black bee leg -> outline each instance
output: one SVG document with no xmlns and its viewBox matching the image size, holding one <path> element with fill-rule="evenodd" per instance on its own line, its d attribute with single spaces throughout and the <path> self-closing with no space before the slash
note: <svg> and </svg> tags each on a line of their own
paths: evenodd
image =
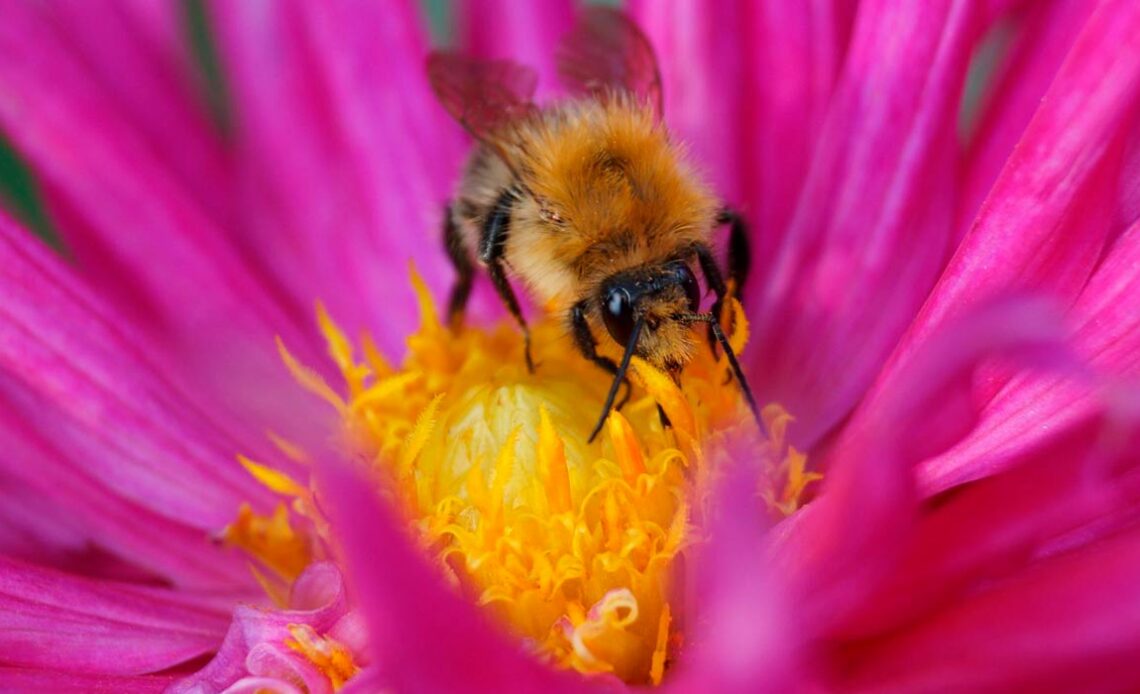
<svg viewBox="0 0 1140 694">
<path fill-rule="evenodd" d="M 456 271 L 456 279 L 449 296 L 448 311 L 449 324 L 452 330 L 457 331 L 462 327 L 463 316 L 472 286 L 474 274 L 474 266 L 459 234 L 449 207 L 445 209 L 444 243 L 447 254 Z"/>
<path fill-rule="evenodd" d="M 735 294 L 738 298 L 743 296 L 743 288 L 750 273 L 751 265 L 751 251 L 747 231 L 747 225 L 744 219 L 733 210 L 727 209 L 721 211 L 717 218 L 718 224 L 730 224 L 727 253 L 727 276 L 733 282 Z"/>
<path fill-rule="evenodd" d="M 489 275 L 497 292 L 511 314 L 517 321 L 523 333 L 525 358 L 528 370 L 533 374 L 534 366 L 531 354 L 531 341 L 529 329 L 514 293 L 505 274 L 501 261 L 495 260 L 488 265 Z"/>
<path fill-rule="evenodd" d="M 595 340 L 586 319 L 587 300 L 583 300 L 574 305 L 570 313 L 571 328 L 575 342 L 583 356 L 610 374 L 615 376 L 618 372 L 618 365 L 612 360 L 597 353 Z M 631 394 L 631 387 L 627 378 L 623 383 L 625 391 L 615 408 L 619 410 L 628 402 Z"/>
<path fill-rule="evenodd" d="M 727 295 L 727 288 L 720 270 L 710 248 L 704 244 L 696 245 L 695 251 L 707 284 L 716 297 L 712 307 L 712 313 L 719 322 L 723 305 Z M 710 323 L 708 334 L 708 338 L 713 354 L 718 356 L 717 340 Z"/>
<path fill-rule="evenodd" d="M 494 287 L 510 313 L 518 323 L 523 332 L 525 357 L 528 370 L 533 374 L 534 366 L 531 354 L 531 340 L 528 326 L 522 313 L 517 299 L 506 276 L 502 262 L 510 227 L 511 209 L 516 198 L 514 192 L 509 189 L 502 193 L 483 225 L 479 248 L 480 259 L 486 264 Z"/>
</svg>

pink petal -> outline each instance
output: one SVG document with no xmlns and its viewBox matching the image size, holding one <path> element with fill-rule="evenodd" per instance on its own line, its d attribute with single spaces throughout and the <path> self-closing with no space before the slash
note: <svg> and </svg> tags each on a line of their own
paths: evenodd
<svg viewBox="0 0 1140 694">
<path fill-rule="evenodd" d="M 390 510 L 382 506 L 372 483 L 339 462 L 331 461 L 322 468 L 321 497 L 332 518 L 349 571 L 350 580 L 369 628 L 372 657 L 389 686 L 399 690 L 534 691 L 579 691 L 588 688 L 585 681 L 574 675 L 552 670 L 523 653 L 522 646 L 491 626 L 475 608 L 444 586 L 440 578 L 411 544 Z"/>
<path fill-rule="evenodd" d="M 786 2 L 778 0 L 705 2 L 633 1 L 629 10 L 647 33 L 658 54 L 662 72 L 667 124 L 692 152 L 693 158 L 728 204 L 741 210 L 752 229 L 754 285 L 759 286 L 790 218 L 807 169 L 847 46 L 854 14 L 854 1 Z"/>
<path fill-rule="evenodd" d="M 727 691 L 736 692 L 779 691 L 792 687 L 793 676 L 798 674 L 804 644 L 791 615 L 790 599 L 768 562 L 761 543 L 769 524 L 767 505 L 756 495 L 758 466 L 743 446 L 720 481 L 711 507 L 717 515 L 707 527 L 708 545 L 697 548 L 690 559 L 697 584 L 694 614 L 685 615 L 686 622 L 695 624 L 675 674 L 670 672 L 667 689 L 678 691 Z"/>
<path fill-rule="evenodd" d="M 273 336 L 278 333 L 301 355 L 316 344 L 309 305 L 293 317 L 280 307 L 269 277 L 254 277 L 225 232 L 198 205 L 146 139 L 61 38 L 35 16 L 33 4 L 4 1 L 0 35 L 0 131 L 29 162 L 49 202 L 52 216 L 84 277 L 119 304 L 123 316 L 143 327 L 148 346 L 170 355 L 176 377 L 215 397 L 215 402 L 263 419 L 254 427 L 261 437 L 267 421 L 294 423 L 281 410 L 283 398 L 265 396 L 289 381 L 273 350 Z M 217 193 L 225 195 L 224 181 L 209 181 Z"/>
<path fill-rule="evenodd" d="M 847 687 L 878 691 L 905 690 L 1102 691 L 1130 691 L 1140 686 L 1140 662 L 1134 657 L 1140 648 L 1140 602 L 1131 599 L 1140 580 L 1140 534 L 1134 529 L 1075 552 L 1045 560 L 1040 565 L 949 607 L 934 618 L 860 652 Z"/>
<path fill-rule="evenodd" d="M 167 675 L 141 676 L 114 676 L 64 673 L 52 670 L 0 667 L 0 680 L 4 685 L 4 690 L 9 694 L 41 694 L 45 692 L 54 692 L 60 694 L 67 692 L 90 694 L 135 694 L 156 693 L 164 691 L 174 677 Z"/>
<path fill-rule="evenodd" d="M 506 0 L 465 0 L 456 4 L 457 50 L 484 59 L 508 59 L 533 68 L 539 75 L 537 98 L 541 101 L 562 91 L 557 75 L 555 55 L 557 46 L 562 37 L 572 26 L 575 4 L 569 0 L 551 0 L 535 3 L 519 3 Z"/>
<path fill-rule="evenodd" d="M 920 482 L 925 491 L 932 492 L 1006 468 L 1018 457 L 1043 447 L 1094 417 L 1104 406 L 1106 394 L 1099 382 L 1062 373 L 1036 374 L 1030 373 L 1016 376 L 1002 382 L 985 407 L 980 425 L 970 436 L 942 455 L 926 462 L 920 467 Z M 1118 241 L 1082 291 L 1066 320 L 1074 349 L 1092 371 L 1106 377 L 1122 378 L 1140 376 L 1140 281 L 1136 269 L 1140 264 L 1140 222 L 1136 222 Z"/>
<path fill-rule="evenodd" d="M 936 327 L 989 297 L 1020 289 L 1036 289 L 1054 293 L 1071 302 L 1086 283 L 1108 240 L 1120 230 L 1114 223 L 1122 140 L 1133 125 L 1133 115 L 1140 96 L 1140 7 L 1129 1 L 1105 0 L 1088 21 L 1019 144 L 988 197 L 976 221 L 885 370 L 896 369 Z"/>
<path fill-rule="evenodd" d="M 933 283 L 948 254 L 954 196 L 955 125 L 960 92 L 970 52 L 981 26 L 975 3 L 949 0 L 921 4 L 878 0 L 861 3 L 845 67 L 837 85 L 806 182 L 788 233 L 783 237 L 767 284 L 753 296 L 756 334 L 750 359 L 762 398 L 781 402 L 797 416 L 796 437 L 809 445 L 843 417 L 867 388 Z"/>
<path fill-rule="evenodd" d="M 462 162 L 461 130 L 434 101 L 423 63 L 426 51 L 414 2 L 389 3 L 305 2 L 248 2 L 220 0 L 210 5 L 217 27 L 221 54 L 233 91 L 236 120 L 235 144 L 245 165 L 239 176 L 239 195 L 251 249 L 273 249 L 262 260 L 301 306 L 321 298 L 352 335 L 365 326 L 375 329 L 380 347 L 390 354 L 401 354 L 404 337 L 418 322 L 405 267 L 410 256 L 440 295 L 451 270 L 441 250 L 443 209 Z"/>
<path fill-rule="evenodd" d="M 962 166 L 963 174 L 962 194 L 958 204 L 958 238 L 962 236 L 973 222 L 981 205 L 1021 137 L 1079 33 L 1076 29 L 1084 25 L 1096 4 L 1085 0 L 1055 0 L 1051 2 L 1027 3 L 1023 10 L 1014 15 L 1015 26 L 1006 55 L 984 96 L 976 129 L 970 134 Z"/>
<path fill-rule="evenodd" d="M 60 672 L 111 675 L 137 675 L 165 670 L 215 649 L 227 623 L 223 614 L 193 598 L 168 590 L 114 582 L 89 580 L 0 558 L 0 660 L 4 665 L 55 670 Z"/>
<path fill-rule="evenodd" d="M 199 204 L 216 220 L 226 219 L 230 197 L 223 192 L 228 189 L 229 170 L 220 133 L 211 122 L 186 35 L 184 8 L 174 3 L 153 3 L 142 0 L 119 2 L 98 0 L 80 3 L 51 3 L 29 7 L 42 27 L 53 36 L 52 48 L 74 56 L 77 70 L 100 89 L 106 101 L 141 138 Z"/>
<path fill-rule="evenodd" d="M 127 497 L 137 486 L 126 488 L 86 472 L 83 460 L 70 459 L 41 435 L 17 420 L 0 422 L 0 443 L 8 454 L 0 464 L 7 474 L 24 476 L 23 516 L 16 522 L 24 526 L 38 525 L 34 540 L 40 544 L 23 555 L 89 575 L 103 575 L 111 569 L 116 576 L 167 580 L 180 585 L 207 587 L 229 591 L 255 590 L 244 561 L 235 551 L 222 549 L 212 538 L 224 526 L 167 517 L 164 510 Z M 117 561 L 109 564 L 101 557 L 107 553 Z M 79 533 L 84 545 L 76 546 L 77 537 L 68 533 Z M 21 513 L 18 506 L 8 512 Z"/>
<path fill-rule="evenodd" d="M 1116 226 L 1120 228 L 1126 228 L 1132 220 L 1140 219 L 1140 127 L 1134 127 L 1129 139 L 1124 155 L 1119 184 L 1119 194 L 1118 215 Z"/>
<path fill-rule="evenodd" d="M 235 556 L 226 560 L 208 538 L 230 522 L 243 500 L 266 508 L 272 496 L 239 466 L 234 457 L 244 447 L 224 434 L 205 413 L 158 369 L 143 349 L 148 342 L 87 291 L 43 244 L 0 218 L 0 293 L 6 298 L 0 309 L 0 396 L 9 414 L 0 421 L 0 437 L 8 454 L 0 460 L 0 469 L 76 513 L 83 523 L 109 533 L 98 541 L 123 552 L 130 559 L 156 569 L 170 569 L 170 580 L 244 585 L 249 580 Z M 180 576 L 166 560 L 189 570 Z"/>
<path fill-rule="evenodd" d="M 294 584 L 289 609 L 262 609 L 240 605 L 235 609 L 232 623 L 215 657 L 203 669 L 171 686 L 170 694 L 206 692 L 253 692 L 270 684 L 283 691 L 292 691 L 290 683 L 305 685 L 302 690 L 314 694 L 330 690 L 328 679 L 310 662 L 288 647 L 285 643 L 292 637 L 289 625 L 306 625 L 324 637 L 346 614 L 348 602 L 339 570 L 331 563 L 311 564 Z"/>
<path fill-rule="evenodd" d="M 1137 492 L 1135 484 L 1125 484 L 1121 474 L 1105 475 L 1104 458 L 1108 441 L 1118 438 L 1121 423 L 1101 421 L 1074 432 L 1063 441 L 1034 456 L 1019 460 L 1015 468 L 965 487 L 928 503 L 898 566 L 856 613 L 832 632 L 832 638 L 868 638 L 897 629 L 970 594 L 992 582 L 1019 571 L 1036 556 L 1064 535 L 1087 528 L 1090 522 L 1109 531 L 1119 529 L 1121 522 L 1131 523 Z"/>
<path fill-rule="evenodd" d="M 99 547 L 97 539 L 103 532 L 78 519 L 74 508 L 60 506 L 33 485 L 6 477 L 0 480 L 0 555 L 14 559 L 92 577 L 142 582 L 155 580 L 155 576 L 127 563 L 121 556 L 116 556 Z M 16 455 L 17 448 L 5 447 L 9 455 Z"/>
<path fill-rule="evenodd" d="M 874 410 L 860 410 L 835 444 L 820 498 L 799 513 L 785 529 L 777 529 L 777 556 L 788 566 L 789 580 L 806 605 L 798 612 L 812 631 L 825 630 L 843 618 L 848 610 L 857 609 L 896 562 L 915 527 L 918 511 L 913 469 L 916 463 L 961 438 L 976 423 L 977 411 L 971 396 L 972 377 L 980 362 L 997 354 L 1026 354 L 1053 349 L 1060 336 L 1055 312 L 1046 305 L 1025 299 L 995 302 L 944 331 L 884 389 L 884 396 Z"/>
</svg>

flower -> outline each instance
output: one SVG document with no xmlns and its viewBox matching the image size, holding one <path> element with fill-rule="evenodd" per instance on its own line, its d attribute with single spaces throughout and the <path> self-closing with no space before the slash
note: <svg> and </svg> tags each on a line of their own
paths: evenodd
<svg viewBox="0 0 1140 694">
<path fill-rule="evenodd" d="M 476 296 L 468 331 L 456 336 L 432 321 L 431 301 L 417 302 L 404 262 L 412 257 L 429 295 L 442 296 L 450 277 L 434 232 L 467 146 L 427 88 L 418 15 L 409 3 L 215 2 L 206 6 L 229 106 L 211 114 L 176 4 L 5 3 L 0 32 L 0 131 L 32 169 L 66 252 L 53 252 L 7 216 L 0 217 L 0 442 L 1 678 L 10 689 L 149 690 L 581 689 L 655 680 L 675 689 L 1135 688 L 1140 628 L 1131 597 L 1140 576 L 1135 389 L 1140 257 L 1140 9 L 1127 0 L 1041 1 L 634 3 L 630 9 L 660 53 L 667 122 L 720 192 L 753 222 L 755 271 L 735 323 L 753 388 L 768 403 L 768 438 L 757 440 L 711 354 L 694 364 L 680 390 L 642 366 L 635 398 L 592 449 L 583 440 L 604 385 L 547 326 L 536 327 L 539 374 L 488 359 L 521 349 L 488 295 Z M 461 3 L 461 42 L 479 54 L 502 53 L 536 66 L 551 86 L 550 47 L 568 26 L 570 3 L 533 4 L 526 14 L 492 3 Z M 996 63 L 971 115 L 960 120 L 961 90 L 978 47 Z M 577 601 L 541 581 L 585 575 L 574 564 L 619 558 L 620 578 L 592 573 Z M 503 403 L 479 387 L 491 369 L 515 400 Z M 652 405 L 659 402 L 675 426 L 664 431 Z M 617 550 L 591 541 L 628 538 Z"/>
</svg>

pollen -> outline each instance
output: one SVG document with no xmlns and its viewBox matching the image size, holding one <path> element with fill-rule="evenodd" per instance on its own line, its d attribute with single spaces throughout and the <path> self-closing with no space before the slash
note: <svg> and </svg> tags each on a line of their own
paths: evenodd
<svg viewBox="0 0 1140 694">
<path fill-rule="evenodd" d="M 370 465 L 387 497 L 405 515 L 410 531 L 448 584 L 476 604 L 538 656 L 556 667 L 614 675 L 629 683 L 659 684 L 685 639 L 685 555 L 700 539 L 708 492 L 731 441 L 749 440 L 765 468 L 757 496 L 766 500 L 774 517 L 794 513 L 817 475 L 806 470 L 806 458 L 783 440 L 789 417 L 777 404 L 763 409 L 767 433 L 759 432 L 723 359 L 709 349 L 687 366 L 680 385 L 647 363 L 634 358 L 632 398 L 620 411 L 613 411 L 596 441 L 587 442 L 611 379 L 578 354 L 563 325 L 549 319 L 532 327 L 535 373 L 526 370 L 521 334 L 511 325 L 453 331 L 441 322 L 430 293 L 412 270 L 422 324 L 407 340 L 408 354 L 398 367 L 384 359 L 366 334 L 355 345 L 320 306 L 317 319 L 344 383 L 331 386 L 281 348 L 284 361 L 299 383 L 327 401 L 342 415 L 344 444 Z M 295 500 L 291 510 L 319 534 L 325 527 L 300 484 L 255 464 L 246 465 L 264 484 Z M 291 572 L 297 567 L 280 555 L 299 550 L 275 519 L 267 542 L 239 542 L 264 564 Z M 732 344 L 739 351 L 747 339 L 747 323 L 738 304 L 731 304 Z"/>
</svg>

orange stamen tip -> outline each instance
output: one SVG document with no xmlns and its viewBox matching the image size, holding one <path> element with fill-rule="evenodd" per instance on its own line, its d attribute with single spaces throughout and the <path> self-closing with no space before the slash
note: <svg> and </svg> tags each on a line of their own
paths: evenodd
<svg viewBox="0 0 1140 694">
<path fill-rule="evenodd" d="M 287 508 L 280 503 L 269 517 L 255 513 L 248 504 L 242 504 L 237 519 L 223 530 L 222 538 L 227 545 L 240 548 L 284 580 L 293 581 L 311 561 L 311 553 L 308 540 L 299 534 L 293 526 Z"/>
<path fill-rule="evenodd" d="M 671 377 L 642 359 L 636 357 L 632 362 L 636 376 L 652 398 L 662 407 L 674 428 L 695 439 L 698 435 L 695 416 L 684 394 Z"/>
<path fill-rule="evenodd" d="M 260 483 L 276 493 L 288 496 L 297 497 L 308 495 L 308 488 L 293 479 L 285 473 L 256 462 L 240 454 L 236 457 L 241 465 Z"/>
<path fill-rule="evenodd" d="M 639 441 L 628 420 L 620 412 L 612 411 L 609 416 L 607 423 L 608 429 L 618 463 L 627 482 L 632 485 L 646 471 L 644 455 Z"/>
<path fill-rule="evenodd" d="M 290 636 L 283 641 L 286 646 L 306 659 L 322 674 L 326 677 L 333 691 L 339 691 L 359 670 L 350 651 L 342 644 L 326 636 L 320 636 L 310 625 L 300 624 L 291 624 L 287 626 Z"/>
<path fill-rule="evenodd" d="M 549 412 L 545 405 L 541 405 L 538 451 L 539 469 L 545 482 L 547 500 L 551 513 L 563 513 L 571 510 L 572 504 L 570 489 L 570 481 L 565 458 L 565 448 L 552 423 Z"/>
</svg>

